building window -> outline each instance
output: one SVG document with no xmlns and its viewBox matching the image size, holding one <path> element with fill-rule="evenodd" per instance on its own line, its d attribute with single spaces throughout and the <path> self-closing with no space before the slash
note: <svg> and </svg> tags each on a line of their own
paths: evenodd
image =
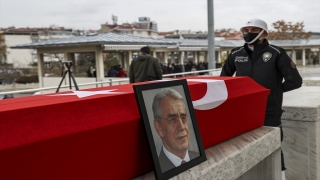
<svg viewBox="0 0 320 180">
<path fill-rule="evenodd" d="M 51 62 L 44 62 L 44 67 L 46 68 L 50 68 L 51 66 Z"/>
<path fill-rule="evenodd" d="M 37 60 L 37 54 L 32 54 L 32 58 L 34 62 L 35 61 Z"/>
<path fill-rule="evenodd" d="M 120 31 L 120 34 L 132 34 L 132 31 Z"/>
</svg>

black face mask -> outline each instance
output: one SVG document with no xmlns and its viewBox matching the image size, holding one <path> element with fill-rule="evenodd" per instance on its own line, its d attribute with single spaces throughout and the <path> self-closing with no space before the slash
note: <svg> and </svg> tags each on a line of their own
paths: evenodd
<svg viewBox="0 0 320 180">
<path fill-rule="evenodd" d="M 250 42 L 257 37 L 259 33 L 246 33 L 248 34 L 244 34 L 243 38 L 247 43 Z M 257 40 L 250 44 L 253 45 L 254 45 L 258 43 L 259 41 L 259 37 Z"/>
</svg>

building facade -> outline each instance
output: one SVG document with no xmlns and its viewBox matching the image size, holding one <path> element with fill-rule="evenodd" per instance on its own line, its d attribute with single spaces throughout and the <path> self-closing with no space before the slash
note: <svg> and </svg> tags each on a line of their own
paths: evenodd
<svg viewBox="0 0 320 180">
<path fill-rule="evenodd" d="M 78 83 L 85 83 L 95 81 L 103 81 L 108 78 L 105 73 L 110 69 L 109 63 L 115 60 L 119 61 L 122 67 L 127 71 L 131 62 L 136 56 L 142 46 L 150 46 L 153 56 L 158 58 L 160 62 L 164 64 L 177 63 L 183 64 L 184 62 L 191 61 L 198 63 L 201 61 L 210 63 L 213 60 L 208 60 L 208 41 L 199 39 L 169 39 L 143 38 L 126 34 L 122 35 L 113 33 L 107 33 L 88 36 L 83 36 L 31 43 L 13 46 L 12 49 L 37 49 L 38 71 L 40 87 L 45 87 L 57 85 L 61 79 L 61 74 L 58 73 L 57 76 L 46 76 L 47 67 L 45 65 L 45 54 L 60 54 L 66 60 L 73 61 L 74 66 L 72 70 L 75 74 Z M 320 52 L 315 50 L 320 49 L 320 40 L 284 40 L 278 41 L 276 40 L 270 41 L 270 43 L 284 48 L 295 63 L 304 66 L 312 63 L 312 56 L 320 57 Z M 223 62 L 222 54 L 228 55 L 233 48 L 244 45 L 244 40 L 215 40 L 215 62 Z M 90 70 L 91 68 L 95 70 L 96 77 L 93 78 L 86 74 L 86 70 Z"/>
<path fill-rule="evenodd" d="M 85 32 L 81 30 L 66 29 L 62 27 L 58 27 L 53 25 L 49 28 L 14 28 L 14 27 L 1 30 L 3 31 L 2 36 L 6 46 L 8 47 L 13 46 L 20 44 L 30 43 L 48 40 L 52 40 L 62 38 L 66 38 L 81 35 L 85 35 Z M 35 49 L 14 49 L 6 48 L 6 52 L 2 56 L 2 62 L 12 64 L 14 68 L 26 68 L 30 67 L 30 64 L 37 62 L 37 53 Z"/>
</svg>

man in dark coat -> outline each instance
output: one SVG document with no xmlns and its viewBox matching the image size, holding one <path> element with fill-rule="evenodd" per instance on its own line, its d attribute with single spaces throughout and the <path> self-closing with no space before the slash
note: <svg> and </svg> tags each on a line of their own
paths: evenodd
<svg viewBox="0 0 320 180">
<path fill-rule="evenodd" d="M 115 68 L 113 67 L 112 66 L 108 72 L 108 77 L 116 77 L 117 76 L 117 72 Z"/>
<path fill-rule="evenodd" d="M 160 137 L 163 145 L 159 157 L 159 161 L 162 173 L 167 171 L 191 160 L 199 156 L 199 152 L 192 151 L 188 150 L 190 141 L 190 133 L 188 123 L 188 115 L 186 107 L 184 103 L 183 98 L 176 90 L 169 88 L 164 88 L 158 93 L 154 96 L 152 107 L 154 115 L 154 126 L 157 133 Z"/>
<path fill-rule="evenodd" d="M 150 55 L 150 48 L 146 46 L 140 49 L 140 52 L 138 57 L 131 62 L 129 72 L 129 79 L 130 83 L 147 81 L 152 80 L 160 80 L 162 79 L 163 71 L 158 59 L 155 58 Z"/>
</svg>

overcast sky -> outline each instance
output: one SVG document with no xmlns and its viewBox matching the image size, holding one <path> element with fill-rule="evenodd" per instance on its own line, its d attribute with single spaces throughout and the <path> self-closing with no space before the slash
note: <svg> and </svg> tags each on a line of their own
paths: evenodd
<svg viewBox="0 0 320 180">
<path fill-rule="evenodd" d="M 5 28 L 10 26 L 21 27 L 47 27 L 53 24 L 69 28 L 84 29 L 86 30 L 91 29 L 96 30 L 100 29 L 100 25 L 107 22 L 112 23 L 111 14 L 118 16 L 118 25 L 127 22 L 131 23 L 138 20 L 138 17 L 150 17 L 152 21 L 157 21 L 159 31 L 185 30 L 200 31 L 207 31 L 207 0 L 107 0 L 0 0 L 0 27 Z M 284 20 L 288 22 L 304 22 L 306 31 L 320 32 L 320 0 L 214 0 L 214 29 L 229 28 L 239 29 L 246 21 L 252 18 L 259 18 L 266 21 L 270 29 L 272 29 L 272 23 L 278 20 Z"/>
</svg>

